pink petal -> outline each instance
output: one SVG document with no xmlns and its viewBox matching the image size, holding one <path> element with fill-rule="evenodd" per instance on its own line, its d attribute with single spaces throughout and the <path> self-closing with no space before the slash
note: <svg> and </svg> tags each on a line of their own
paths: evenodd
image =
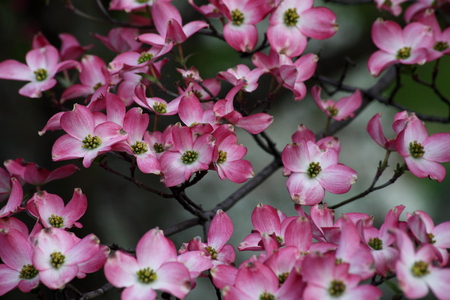
<svg viewBox="0 0 450 300">
<path fill-rule="evenodd" d="M 24 81 L 35 81 L 36 77 L 27 65 L 14 60 L 7 60 L 0 63 L 0 78 L 4 79 Z"/>
<path fill-rule="evenodd" d="M 191 283 L 189 271 L 183 264 L 179 262 L 174 261 L 172 262 L 168 262 L 162 265 L 156 272 L 157 276 L 157 280 L 151 284 L 153 288 L 167 292 L 173 295 L 178 298 L 183 298 L 187 295 L 190 290 L 191 286 L 190 285 Z"/>
<path fill-rule="evenodd" d="M 336 16 L 330 9 L 323 7 L 313 7 L 309 9 L 302 12 L 297 26 L 299 26 L 301 32 L 305 35 L 312 38 L 317 39 L 326 39 L 331 37 L 337 32 L 338 28 L 336 21 Z"/>
<path fill-rule="evenodd" d="M 318 181 L 318 180 L 311 178 L 305 173 L 293 173 L 289 178 L 286 185 L 293 201 L 296 203 L 303 205 L 313 205 L 318 203 L 322 201 L 324 197 L 324 189 Z"/>
<path fill-rule="evenodd" d="M 172 261 L 176 260 L 177 255 L 173 243 L 168 239 L 164 235 L 162 230 L 157 229 L 152 229 L 145 234 L 139 241 L 136 248 L 136 255 L 138 263 L 141 268 L 149 267 L 155 271 L 160 268 L 161 265 L 167 261 L 173 260 Z"/>
<path fill-rule="evenodd" d="M 218 210 L 215 215 L 211 223 L 210 228 L 208 232 L 208 245 L 213 247 L 215 250 L 219 251 L 226 243 L 230 238 L 233 232 L 233 225 L 230 219 L 224 211 Z"/>
<path fill-rule="evenodd" d="M 409 170 L 416 176 L 420 178 L 424 178 L 428 177 L 439 182 L 443 181 L 446 175 L 446 171 L 444 167 L 438 163 L 431 161 L 429 161 L 423 158 L 416 158 L 409 156 L 404 158 Z"/>
<path fill-rule="evenodd" d="M 372 38 L 374 43 L 379 49 L 392 55 L 396 54 L 398 50 L 405 46 L 402 28 L 396 22 L 390 21 L 386 21 L 380 18 L 378 18 L 375 22 L 372 27 Z"/>
<path fill-rule="evenodd" d="M 135 258 L 129 254 L 125 253 L 121 251 L 117 251 L 111 253 L 104 267 L 104 272 L 107 279 L 113 286 L 121 288 L 122 287 L 127 287 L 137 283 L 136 272 L 140 269 Z"/>
<path fill-rule="evenodd" d="M 450 151 L 447 150 L 450 149 L 450 133 L 438 133 L 428 137 L 422 144 L 425 150 L 424 158 L 431 161 L 442 162 L 450 162 Z"/>
<path fill-rule="evenodd" d="M 337 194 L 341 194 L 350 191 L 351 185 L 355 183 L 357 179 L 357 173 L 352 169 L 344 165 L 340 164 L 336 164 L 322 170 L 316 178 L 325 190 L 332 193 Z"/>
</svg>

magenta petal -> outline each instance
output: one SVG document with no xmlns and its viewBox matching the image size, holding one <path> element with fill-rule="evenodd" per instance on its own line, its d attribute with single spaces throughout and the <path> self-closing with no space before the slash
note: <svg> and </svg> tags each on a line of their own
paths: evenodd
<svg viewBox="0 0 450 300">
<path fill-rule="evenodd" d="M 7 60 L 0 63 L 0 78 L 4 79 L 24 81 L 36 81 L 35 76 L 28 66 L 26 64 L 13 60 Z"/>
<path fill-rule="evenodd" d="M 98 238 L 94 234 L 90 234 L 82 239 L 80 241 L 67 251 L 66 256 L 66 264 L 77 264 L 82 263 L 90 259 L 95 255 L 99 248 L 99 244 L 100 242 Z M 77 272 L 78 274 L 78 269 Z"/>
<path fill-rule="evenodd" d="M 233 232 L 233 225 L 231 220 L 225 212 L 221 210 L 217 210 L 216 214 L 211 223 L 210 228 L 208 232 L 208 245 L 211 246 L 218 251 L 223 247 L 230 238 Z"/>
<path fill-rule="evenodd" d="M 151 284 L 153 288 L 167 292 L 173 295 L 178 298 L 183 298 L 187 295 L 191 288 L 190 284 L 191 284 L 189 271 L 183 264 L 179 262 L 174 261 L 172 262 L 168 262 L 164 264 L 156 271 L 157 280 Z"/>
<path fill-rule="evenodd" d="M 273 294 L 277 291 L 278 287 L 278 278 L 270 268 L 258 262 L 250 262 L 240 269 L 236 278 L 235 286 L 242 291 L 245 291 L 247 295 L 252 296 L 252 299 L 258 299 L 265 292 Z"/>
<path fill-rule="evenodd" d="M 82 147 L 81 141 L 73 137 L 68 134 L 66 134 L 57 139 L 54 144 L 52 150 L 52 159 L 55 161 L 84 157 L 88 150 Z"/>
<path fill-rule="evenodd" d="M 215 267 L 210 270 L 213 280 L 214 286 L 215 286 L 220 289 L 222 289 L 226 286 L 232 286 L 234 285 L 236 276 L 238 272 L 238 270 L 234 267 L 226 265 L 219 265 Z"/>
<path fill-rule="evenodd" d="M 311 178 L 305 173 L 294 173 L 290 175 L 286 185 L 293 201 L 299 204 L 304 205 L 313 205 L 318 203 L 322 201 L 325 194 L 324 189 L 318 181 L 318 180 Z"/>
<path fill-rule="evenodd" d="M 428 137 L 422 144 L 424 146 L 425 150 L 424 158 L 431 161 L 442 162 L 450 162 L 450 151 L 447 150 L 450 149 L 450 133 L 438 133 Z"/>
<path fill-rule="evenodd" d="M 401 27 L 396 22 L 390 21 L 386 21 L 380 18 L 375 21 L 372 27 L 372 38 L 375 45 L 380 49 L 385 52 L 392 54 L 396 54 L 397 50 L 405 46 L 403 36 L 403 31 Z"/>
<path fill-rule="evenodd" d="M 357 173 L 352 169 L 344 165 L 340 164 L 336 164 L 328 167 L 321 171 L 319 175 L 316 177 L 324 189 L 331 193 L 338 194 L 347 193 L 350 189 L 352 184 L 356 183 L 357 177 Z"/>
<path fill-rule="evenodd" d="M 445 168 L 437 162 L 429 161 L 423 158 L 416 158 L 409 156 L 404 158 L 409 170 L 416 176 L 420 178 L 424 178 L 429 177 L 434 180 L 441 182 L 445 178 L 446 172 Z"/>
<path fill-rule="evenodd" d="M 144 300 L 155 300 L 157 296 L 157 294 L 151 285 L 138 283 L 133 285 L 132 285 L 124 289 L 121 296 L 121 299 Z"/>
<path fill-rule="evenodd" d="M 248 52 L 253 50 L 256 45 L 258 37 L 257 29 L 255 25 L 246 24 L 242 24 L 238 26 L 235 26 L 228 22 L 224 27 L 223 31 L 226 42 L 232 47 L 236 50 L 242 52 Z"/>
<path fill-rule="evenodd" d="M 323 7 L 313 7 L 309 9 L 302 12 L 298 25 L 302 33 L 307 36 L 316 39 L 326 39 L 331 37 L 337 32 L 338 28 L 336 21 L 336 16 L 330 9 Z"/>
<path fill-rule="evenodd" d="M 300 251 L 306 253 L 308 252 L 311 245 L 312 237 L 312 227 L 310 221 L 305 217 L 300 217 L 295 220 L 289 223 L 286 229 L 285 234 L 285 238 L 286 246 L 294 246 Z"/>
<path fill-rule="evenodd" d="M 145 234 L 139 241 L 136 248 L 136 255 L 139 266 L 142 268 L 150 267 L 151 269 L 155 270 L 159 269 L 161 265 L 167 261 L 175 261 L 177 256 L 176 251 L 173 244 L 169 239 L 165 237 L 162 230 L 157 229 L 152 229 Z"/>
<path fill-rule="evenodd" d="M 115 252 L 111 253 L 104 267 L 104 272 L 107 279 L 113 286 L 118 287 L 127 287 L 137 283 L 136 272 L 140 269 L 135 258 L 129 254 L 119 251 Z"/>
<path fill-rule="evenodd" d="M 281 231 L 281 226 L 280 219 L 276 210 L 276 209 L 269 205 L 262 205 L 260 202 L 255 208 L 252 213 L 251 219 L 254 227 L 257 230 L 261 233 L 266 233 L 270 234 L 275 233 L 279 234 Z"/>
<path fill-rule="evenodd" d="M 0 256 L 3 262 L 8 265 L 8 267 L 13 269 L 17 271 L 20 271 L 24 265 L 31 264 L 33 253 L 33 248 L 26 237 L 20 232 L 11 228 L 9 231 L 0 231 L 0 240 L 2 247 L 0 247 Z"/>
<path fill-rule="evenodd" d="M 0 296 L 1 296 L 7 293 L 13 289 L 17 287 L 18 284 L 21 279 L 19 277 L 20 273 L 17 271 L 10 268 L 6 265 L 4 264 L 0 264 Z"/>
<path fill-rule="evenodd" d="M 371 55 L 368 61 L 368 69 L 371 75 L 375 77 L 379 76 L 381 72 L 382 72 L 390 66 L 398 61 L 395 56 L 395 55 L 380 50 L 378 51 L 377 51 Z"/>
<path fill-rule="evenodd" d="M 63 211 L 63 215 L 67 224 L 72 224 L 83 216 L 86 211 L 87 207 L 87 199 L 85 195 L 83 194 L 81 189 L 77 188 L 74 191 L 72 198 L 66 206 Z"/>
<path fill-rule="evenodd" d="M 93 134 L 94 130 L 95 123 L 93 114 L 89 109 L 84 106 L 75 103 L 73 110 L 62 115 L 60 120 L 62 128 L 70 135 L 80 141 L 82 141 L 89 134 Z"/>
</svg>

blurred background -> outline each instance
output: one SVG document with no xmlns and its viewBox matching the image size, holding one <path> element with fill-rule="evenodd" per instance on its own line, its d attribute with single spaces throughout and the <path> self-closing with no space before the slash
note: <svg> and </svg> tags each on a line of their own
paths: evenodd
<svg viewBox="0 0 450 300">
<path fill-rule="evenodd" d="M 51 161 L 51 147 L 62 132 L 49 132 L 42 136 L 36 134 L 57 111 L 46 98 L 33 99 L 20 96 L 17 91 L 26 83 L 0 79 L 0 161 L 21 158 L 51 170 L 68 163 L 75 163 L 81 169 L 70 177 L 50 183 L 45 188 L 48 192 L 60 195 L 66 202 L 70 200 L 74 188 L 80 187 L 88 198 L 88 210 L 80 221 L 85 227 L 73 230 L 79 238 L 94 232 L 104 244 L 116 243 L 123 247 L 134 248 L 141 236 L 155 226 L 163 229 L 192 217 L 172 199 L 164 199 L 143 190 L 93 164 L 89 169 L 85 169 L 78 160 L 55 162 Z M 72 33 L 82 45 L 95 45 L 88 53 L 100 56 L 107 64 L 115 55 L 91 35 L 97 33 L 105 36 L 114 27 L 112 24 L 95 22 L 77 15 L 67 9 L 62 1 L 26 0 L 2 1 L 0 3 L 0 60 L 13 59 L 24 62 L 26 53 L 30 50 L 33 36 L 40 31 L 54 46 L 60 47 L 59 33 Z M 339 30 L 334 37 L 323 41 L 311 40 L 305 53 L 320 53 L 318 72 L 337 80 L 348 58 L 357 64 L 348 71 L 345 83 L 364 89 L 377 82 L 367 71 L 367 59 L 376 49 L 371 40 L 370 29 L 374 21 L 380 16 L 393 20 L 389 14 L 377 10 L 374 4 L 344 5 L 316 1 L 315 6 L 325 6 L 336 12 Z M 336 218 L 346 212 L 362 212 L 375 216 L 375 224 L 380 225 L 389 209 L 401 204 L 406 205 L 405 211 L 423 210 L 432 216 L 436 224 L 450 220 L 450 177 L 441 183 L 417 178 L 407 171 L 395 184 L 336 210 Z M 326 194 L 324 202 L 333 205 L 360 193 L 370 185 L 379 162 L 386 154 L 368 135 L 365 128 L 370 118 L 381 111 L 387 137 L 395 137 L 390 128 L 396 109 L 373 102 L 350 125 L 336 135 L 342 142 L 340 161 L 358 172 L 358 181 L 346 195 Z M 300 102 L 294 102 L 292 93 L 286 90 L 273 101 L 270 112 L 275 120 L 266 132 L 276 143 L 280 152 L 289 142 L 300 123 L 316 132 L 324 128 L 327 118 L 316 106 L 309 95 Z M 227 212 L 234 224 L 235 230 L 230 242 L 236 247 L 252 229 L 250 218 L 253 209 L 258 203 L 269 204 L 281 210 L 289 216 L 297 215 L 286 188 L 286 179 L 279 170 Z M 249 58 L 243 58 L 224 42 L 213 37 L 196 35 L 183 46 L 184 54 L 196 53 L 188 60 L 188 66 L 195 66 L 203 79 L 214 77 L 218 73 L 241 63 L 253 67 Z M 440 102 L 432 91 L 413 83 L 409 76 L 403 75 L 402 80 L 403 86 L 395 100 L 419 113 L 444 117 L 448 115 L 448 108 Z M 210 172 L 201 182 L 187 190 L 187 194 L 206 209 L 210 209 L 240 187 L 240 185 L 220 180 L 215 172 Z M 256 174 L 272 161 L 272 157 L 261 150 L 247 132 L 237 128 L 238 140 L 248 148 L 246 159 L 252 163 Z M 207 278 L 199 278 L 197 286 L 186 299 L 214 299 L 216 293 Z M 100 270 L 83 280 L 75 280 L 74 285 L 82 292 L 94 290 L 107 282 Z M 449 57 L 442 57 L 437 84 L 444 95 L 450 96 L 449 73 Z M 94 1 L 73 0 L 74 6 L 87 14 L 105 20 Z M 197 226 L 171 237 L 177 248 L 194 237 L 202 235 L 201 227 Z M 184 0 L 172 2 L 180 9 L 184 23 L 200 16 Z M 169 87 L 182 78 L 173 68 L 180 66 L 172 62 L 163 68 L 165 82 Z M 146 184 L 164 191 L 168 191 L 156 176 L 138 173 L 137 178 Z M 261 99 L 265 97 L 270 76 L 263 75 L 257 92 L 247 95 L 251 99 Z M 395 165 L 403 159 L 396 153 L 392 153 L 390 161 L 391 166 L 380 179 L 380 184 L 390 179 Z M 128 166 L 110 155 L 107 159 L 109 166 L 128 174 Z M 37 299 L 35 294 L 23 294 L 15 290 L 0 298 L 5 299 Z M 426 123 L 429 134 L 450 131 L 449 125 Z M 434 63 L 419 67 L 420 77 L 429 82 Z M 120 292 L 114 289 L 97 299 L 120 299 Z M 256 253 L 238 253 L 236 264 Z M 232 85 L 223 82 L 221 96 L 225 95 Z M 349 94 L 339 93 L 333 96 L 334 101 Z M 260 24 L 260 34 L 267 25 L 267 19 Z M 113 12 L 113 16 L 120 19 L 125 15 L 119 12 Z M 22 214 L 21 220 L 28 220 L 31 229 L 33 221 Z M 176 119 L 166 118 L 161 122 L 176 123 Z M 386 291 L 385 299 L 390 299 L 393 293 Z M 316 83 L 310 79 L 308 87 Z M 76 101 L 68 102 L 69 107 Z"/>
</svg>

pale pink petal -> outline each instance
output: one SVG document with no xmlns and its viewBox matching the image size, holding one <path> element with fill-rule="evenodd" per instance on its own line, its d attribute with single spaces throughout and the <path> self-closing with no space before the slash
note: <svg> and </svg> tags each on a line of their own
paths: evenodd
<svg viewBox="0 0 450 300">
<path fill-rule="evenodd" d="M 157 298 L 157 294 L 150 284 L 142 284 L 138 283 L 133 285 L 132 285 L 124 289 L 121 295 L 121 299 L 143 300 L 154 300 Z"/>
<path fill-rule="evenodd" d="M 191 286 L 189 285 L 191 284 L 189 270 L 183 264 L 179 262 L 174 261 L 172 262 L 168 262 L 164 264 L 156 271 L 157 279 L 152 284 L 153 288 L 167 292 L 173 295 L 178 298 L 184 298 L 190 290 Z"/>
<path fill-rule="evenodd" d="M 111 253 L 104 267 L 104 271 L 106 278 L 113 286 L 118 287 L 127 287 L 135 284 L 138 282 L 136 272 L 139 271 L 139 267 L 135 258 L 129 254 L 120 251 L 116 251 Z"/>
<path fill-rule="evenodd" d="M 446 162 L 450 161 L 450 151 L 447 150 L 450 149 L 450 133 L 438 133 L 428 137 L 422 144 L 425 150 L 424 158 L 431 161 L 441 162 Z"/>
<path fill-rule="evenodd" d="M 318 203 L 323 200 L 325 194 L 324 189 L 319 182 L 315 179 L 310 177 L 305 173 L 293 173 L 289 178 L 286 185 L 293 201 L 299 204 L 304 205 L 313 205 Z"/>
<path fill-rule="evenodd" d="M 0 297 L 17 287 L 18 284 L 21 279 L 19 277 L 20 273 L 17 271 L 10 268 L 6 265 L 4 264 L 0 264 Z"/>
<path fill-rule="evenodd" d="M 352 169 L 344 165 L 340 164 L 336 164 L 326 168 L 322 170 L 316 178 L 319 181 L 323 188 L 329 192 L 336 194 L 341 194 L 350 191 L 351 185 L 355 183 L 357 179 L 357 173 Z"/>
<path fill-rule="evenodd" d="M 391 65 L 397 62 L 398 62 L 394 54 L 391 54 L 380 50 L 378 51 L 377 51 L 371 55 L 368 61 L 368 69 L 371 75 L 377 78 L 380 74 L 382 72 L 386 69 Z"/>
<path fill-rule="evenodd" d="M 7 60 L 0 63 L 0 78 L 4 79 L 24 81 L 35 81 L 36 77 L 27 65 L 14 60 Z"/>
<path fill-rule="evenodd" d="M 75 104 L 73 110 L 62 115 L 60 120 L 62 128 L 71 136 L 81 141 L 89 135 L 87 134 L 93 134 L 95 124 L 94 117 L 91 111 L 86 107 L 81 105 Z"/>
<path fill-rule="evenodd" d="M 32 82 L 31 82 L 22 87 L 19 91 L 19 94 L 23 96 L 34 98 L 40 98 L 42 94 L 42 91 L 45 91 L 50 89 L 56 85 L 57 81 L 53 78 L 44 81 Z"/>
<path fill-rule="evenodd" d="M 431 161 L 429 161 L 423 158 L 416 158 L 409 156 L 404 158 L 409 170 L 416 176 L 420 178 L 424 178 L 428 177 L 431 179 L 436 180 L 440 182 L 445 179 L 446 172 L 445 168 L 441 164 Z"/>
<path fill-rule="evenodd" d="M 331 37 L 337 32 L 338 28 L 336 21 L 336 16 L 330 9 L 323 7 L 313 7 L 309 9 L 302 12 L 297 25 L 302 33 L 307 36 L 316 39 L 326 39 Z"/>
<path fill-rule="evenodd" d="M 136 250 L 136 255 L 139 266 L 142 268 L 150 267 L 152 269 L 156 271 L 165 262 L 171 260 L 175 261 L 177 256 L 176 251 L 173 244 L 170 240 L 165 237 L 162 231 L 156 228 L 149 231 L 140 239 L 137 245 Z"/>
</svg>

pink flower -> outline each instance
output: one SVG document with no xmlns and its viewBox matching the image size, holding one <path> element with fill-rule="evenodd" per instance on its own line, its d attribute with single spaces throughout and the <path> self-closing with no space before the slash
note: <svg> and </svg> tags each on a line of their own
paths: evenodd
<svg viewBox="0 0 450 300">
<path fill-rule="evenodd" d="M 73 197 L 65 207 L 63 200 L 58 195 L 50 194 L 45 191 L 37 192 L 27 203 L 27 210 L 42 223 L 44 227 L 69 228 L 73 226 L 80 228 L 83 226 L 77 220 L 83 216 L 87 208 L 87 201 L 86 197 L 79 188 L 74 189 Z"/>
<path fill-rule="evenodd" d="M 99 251 L 99 240 L 95 235 L 91 234 L 80 240 L 70 233 L 62 229 L 51 227 L 42 230 L 36 234 L 36 246 L 33 258 L 33 264 L 39 272 L 40 280 L 48 287 L 52 289 L 61 289 L 77 275 L 79 271 L 79 265 L 92 258 Z"/>
<path fill-rule="evenodd" d="M 371 55 L 368 62 L 368 69 L 372 76 L 377 76 L 388 67 L 393 64 L 398 63 L 411 65 L 412 64 L 424 64 L 427 60 L 427 48 L 433 47 L 433 32 L 431 28 L 419 23 L 409 23 L 403 30 L 396 22 L 390 21 L 385 21 L 379 17 L 372 27 L 372 38 L 375 45 L 380 49 Z"/>
<path fill-rule="evenodd" d="M 357 176 L 356 172 L 352 169 L 344 165 L 338 163 L 338 152 L 332 148 L 328 148 L 325 150 L 321 150 L 318 145 L 311 141 L 305 141 L 298 144 L 288 144 L 282 152 L 282 159 L 285 169 L 291 172 L 287 183 L 287 187 L 293 201 L 302 205 L 313 205 L 322 201 L 325 195 L 324 191 L 326 190 L 332 193 L 339 194 L 345 193 L 349 191 L 352 184 L 356 182 Z"/>
<path fill-rule="evenodd" d="M 172 131 L 174 147 L 164 153 L 160 159 L 160 162 L 163 174 L 162 182 L 168 187 L 174 186 L 182 183 L 190 178 L 193 173 L 203 170 L 207 170 L 212 159 L 212 155 L 214 144 L 214 138 L 209 134 L 204 134 L 194 139 L 191 129 L 188 127 L 182 127 L 179 123 L 173 127 Z"/>
<path fill-rule="evenodd" d="M 280 77 L 284 82 L 283 86 L 293 91 L 294 95 L 294 100 L 298 101 L 303 99 L 306 95 L 307 91 L 304 81 L 305 81 L 312 77 L 316 69 L 318 60 L 318 56 L 314 54 L 306 54 L 297 59 L 293 64 L 289 57 L 285 57 L 279 67 Z"/>
<path fill-rule="evenodd" d="M 33 244 L 24 233 L 15 229 L 6 229 L 0 230 L 0 256 L 4 264 L 0 264 L 0 297 L 18 286 L 22 292 L 29 292 L 39 285 L 39 273 L 32 263 L 32 259 L 34 251 Z"/>
<path fill-rule="evenodd" d="M 223 125 L 214 131 L 213 135 L 216 140 L 215 148 L 212 159 L 213 167 L 217 172 L 220 178 L 223 180 L 227 178 L 233 182 L 237 183 L 241 183 L 254 176 L 252 165 L 249 161 L 242 159 L 247 154 L 247 148 L 242 145 L 237 143 L 237 137 L 233 132 L 232 126 L 228 125 Z"/>
<path fill-rule="evenodd" d="M 242 89 L 248 92 L 254 91 L 258 86 L 257 82 L 260 76 L 266 72 L 263 69 L 257 68 L 250 70 L 247 66 L 242 64 L 238 64 L 235 68 L 230 68 L 226 71 L 222 71 L 218 73 L 217 78 L 223 80 L 227 81 L 235 86 L 243 84 Z"/>
<path fill-rule="evenodd" d="M 199 237 L 195 238 L 188 243 L 184 243 L 179 252 L 184 253 L 191 251 L 201 251 L 211 258 L 213 265 L 219 265 L 221 264 L 230 265 L 234 262 L 236 254 L 233 246 L 225 243 L 230 239 L 233 232 L 233 225 L 231 220 L 225 212 L 219 209 L 211 222 L 207 237 L 207 243 L 202 243 Z"/>
<path fill-rule="evenodd" d="M 53 146 L 52 153 L 53 160 L 56 161 L 77 158 L 83 158 L 83 166 L 87 168 L 91 165 L 92 161 L 100 154 L 110 151 L 113 144 L 126 139 L 127 135 L 120 125 L 112 122 L 105 122 L 95 126 L 95 121 L 93 113 L 87 108 L 81 105 L 75 104 L 73 110 L 65 113 L 61 117 L 61 126 L 67 133 L 58 139 Z"/>
<path fill-rule="evenodd" d="M 19 94 L 27 97 L 36 98 L 41 97 L 41 93 L 54 87 L 57 82 L 54 78 L 55 74 L 63 70 L 71 68 L 80 68 L 79 63 L 71 60 L 58 63 L 59 59 L 59 55 L 58 50 L 54 47 L 50 45 L 37 49 L 33 49 L 28 52 L 26 56 L 27 65 L 14 60 L 7 60 L 0 63 L 0 78 L 4 79 L 24 81 L 31 81 L 19 90 Z"/>
<path fill-rule="evenodd" d="M 420 178 L 427 178 L 434 179 L 440 182 L 445 178 L 446 172 L 445 168 L 440 163 L 450 161 L 450 152 L 448 150 L 450 146 L 450 133 L 439 133 L 429 136 L 422 121 L 412 114 L 404 130 L 399 133 L 396 140 L 396 146 L 398 153 L 404 157 L 408 169 L 416 176 Z"/>
<path fill-rule="evenodd" d="M 323 101 L 320 96 L 321 90 L 320 86 L 315 86 L 311 89 L 311 93 L 318 107 L 326 114 L 337 121 L 345 120 L 348 117 L 352 118 L 354 115 L 354 111 L 358 109 L 361 105 L 362 101 L 362 96 L 361 91 L 357 90 L 350 96 L 342 98 L 335 103 L 333 100 L 330 99 Z"/>
<path fill-rule="evenodd" d="M 163 235 L 162 231 L 156 228 L 149 231 L 141 238 L 137 245 L 136 252 L 136 258 L 128 254 L 121 251 L 113 252 L 109 257 L 104 268 L 106 278 L 114 287 L 125 288 L 122 293 L 122 299 L 134 299 L 151 300 L 156 299 L 156 294 L 155 290 L 161 290 L 169 293 L 178 298 L 184 298 L 190 290 L 191 279 L 189 270 L 181 263 L 177 261 L 176 249 L 171 241 Z"/>
<path fill-rule="evenodd" d="M 376 300 L 382 296 L 382 292 L 377 287 L 370 285 L 357 286 L 361 280 L 359 276 L 348 273 L 350 264 L 346 263 L 336 264 L 336 258 L 333 253 L 329 253 L 322 255 L 315 253 L 310 253 L 305 259 L 302 266 L 303 275 L 308 284 L 304 292 L 303 298 L 306 300 L 313 300 L 317 299 L 326 300 L 343 299 L 341 300 L 359 299 Z"/>
<path fill-rule="evenodd" d="M 324 39 L 329 38 L 335 34 L 338 28 L 335 14 L 327 8 L 323 7 L 313 7 L 313 0 L 306 0 L 302 1 L 296 0 L 285 0 L 280 3 L 269 19 L 270 25 L 267 32 L 268 39 L 272 48 L 279 53 L 292 57 L 301 55 L 306 47 L 307 43 L 307 37 L 318 39 Z"/>
<path fill-rule="evenodd" d="M 406 296 L 411 299 L 421 298 L 427 295 L 430 288 L 438 299 L 449 299 L 450 289 L 450 269 L 444 269 L 435 266 L 433 262 L 436 258 L 436 254 L 431 244 L 425 244 L 416 250 L 413 243 L 410 239 L 407 234 L 399 229 L 391 229 L 396 239 L 397 246 L 400 252 L 400 258 L 396 261 L 395 269 L 400 288 Z"/>
</svg>

